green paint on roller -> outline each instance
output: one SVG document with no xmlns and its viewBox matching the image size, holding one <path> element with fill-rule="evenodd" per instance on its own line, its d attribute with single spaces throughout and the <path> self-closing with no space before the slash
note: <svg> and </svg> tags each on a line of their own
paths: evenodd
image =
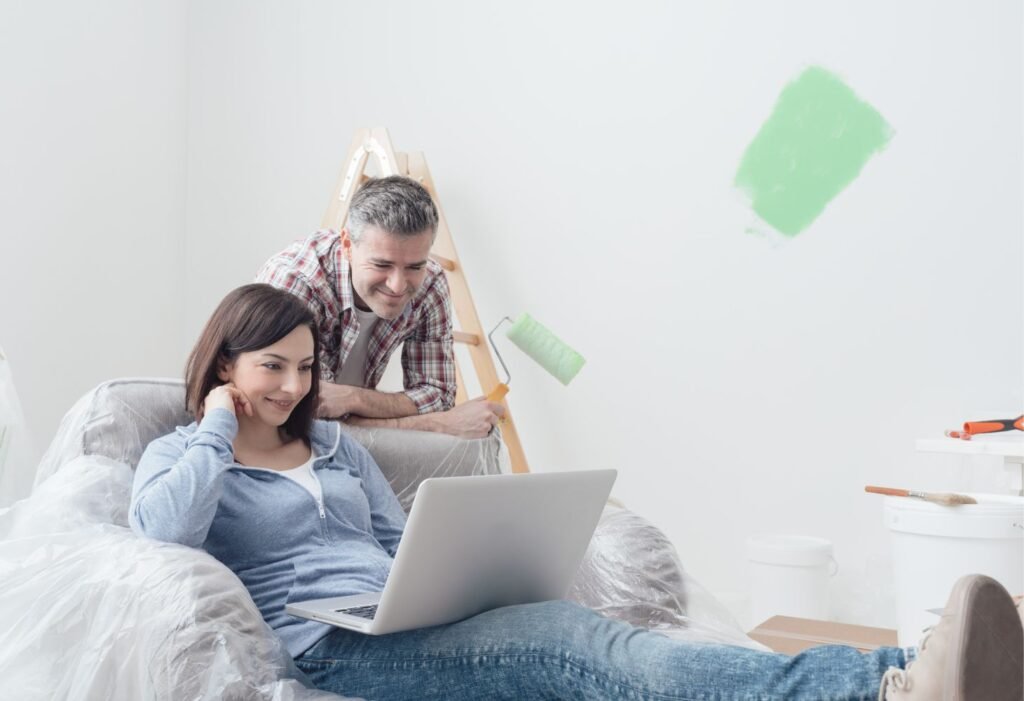
<svg viewBox="0 0 1024 701">
<path fill-rule="evenodd" d="M 544 326 L 524 312 L 516 320 L 506 333 L 507 337 L 524 352 L 565 385 L 569 383 L 581 369 L 585 362 L 583 357 L 560 340 Z"/>
<path fill-rule="evenodd" d="M 810 67 L 783 90 L 773 111 L 745 152 L 734 183 L 749 196 L 754 210 L 762 219 L 783 234 L 794 237 L 813 222 L 831 200 L 855 178 L 872 155 L 884 148 L 893 133 L 890 126 L 872 106 L 860 100 L 840 78 L 819 67 Z"/>
</svg>

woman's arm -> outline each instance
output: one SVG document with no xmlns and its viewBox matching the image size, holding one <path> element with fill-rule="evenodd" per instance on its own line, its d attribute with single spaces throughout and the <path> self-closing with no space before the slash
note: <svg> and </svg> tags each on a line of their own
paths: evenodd
<svg viewBox="0 0 1024 701">
<path fill-rule="evenodd" d="M 385 550 L 394 558 L 406 523 L 406 515 L 389 483 L 372 457 L 364 447 L 343 435 L 342 444 L 349 442 L 348 452 L 360 475 L 370 508 L 373 535 Z"/>
<path fill-rule="evenodd" d="M 129 521 L 134 532 L 153 538 L 199 548 L 205 541 L 218 506 L 224 474 L 233 463 L 233 442 L 238 430 L 237 419 L 231 410 L 216 407 L 205 415 L 196 432 L 186 440 L 183 448 L 162 440 L 152 442 L 141 459 L 135 475 Z"/>
</svg>

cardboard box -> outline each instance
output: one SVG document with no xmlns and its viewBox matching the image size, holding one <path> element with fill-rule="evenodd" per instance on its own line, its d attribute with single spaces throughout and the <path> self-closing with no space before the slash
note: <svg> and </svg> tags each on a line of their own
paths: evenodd
<svg viewBox="0 0 1024 701">
<path fill-rule="evenodd" d="M 776 652 L 792 655 L 809 648 L 824 645 L 844 645 L 853 647 L 863 652 L 867 652 L 885 646 L 897 646 L 897 634 L 896 630 L 785 616 L 775 616 L 762 623 L 750 632 L 749 636 Z"/>
</svg>

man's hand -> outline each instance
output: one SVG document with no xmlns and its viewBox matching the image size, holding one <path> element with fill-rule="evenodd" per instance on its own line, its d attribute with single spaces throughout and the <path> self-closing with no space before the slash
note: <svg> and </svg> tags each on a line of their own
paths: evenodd
<svg viewBox="0 0 1024 701">
<path fill-rule="evenodd" d="M 349 386 L 325 382 L 321 382 L 319 389 L 319 399 L 317 407 L 317 416 L 324 419 L 337 418 L 353 412 L 356 408 L 356 388 Z"/>
<path fill-rule="evenodd" d="M 464 403 L 444 412 L 440 412 L 434 415 L 437 422 L 438 431 L 460 437 L 473 439 L 482 438 L 488 435 L 493 427 L 506 414 L 503 404 L 488 401 L 483 396 Z"/>
</svg>

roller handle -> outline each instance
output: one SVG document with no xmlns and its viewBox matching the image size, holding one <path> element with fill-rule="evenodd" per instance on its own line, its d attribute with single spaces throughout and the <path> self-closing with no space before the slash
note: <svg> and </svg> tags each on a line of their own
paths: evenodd
<svg viewBox="0 0 1024 701">
<path fill-rule="evenodd" d="M 892 496 L 906 497 L 910 495 L 909 490 L 874 486 L 865 486 L 865 492 Z"/>
<path fill-rule="evenodd" d="M 486 400 L 493 402 L 498 402 L 502 401 L 509 391 L 509 386 L 504 383 L 499 383 L 491 392 L 486 395 Z"/>
<path fill-rule="evenodd" d="M 964 431 L 973 435 L 987 433 L 1000 432 L 1014 430 L 1024 430 L 1024 415 L 1014 419 L 992 420 L 987 421 L 969 422 L 964 422 Z"/>
</svg>

